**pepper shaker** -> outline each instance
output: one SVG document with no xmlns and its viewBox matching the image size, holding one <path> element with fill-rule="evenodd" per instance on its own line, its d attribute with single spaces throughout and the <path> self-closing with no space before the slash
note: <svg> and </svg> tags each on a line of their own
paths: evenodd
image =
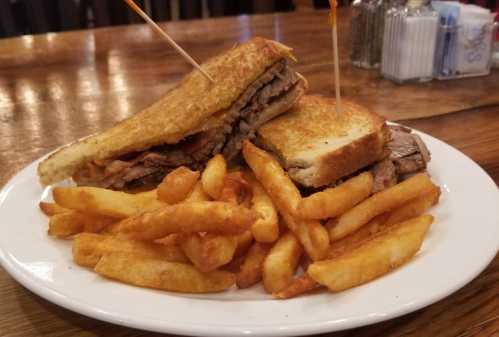
<svg viewBox="0 0 499 337">
<path fill-rule="evenodd" d="M 352 48 L 350 58 L 352 62 L 355 66 L 367 69 L 375 68 L 379 67 L 381 60 L 384 23 L 385 14 L 389 6 L 389 0 L 355 0 L 352 5 L 353 12 L 351 25 L 352 29 Z"/>
</svg>

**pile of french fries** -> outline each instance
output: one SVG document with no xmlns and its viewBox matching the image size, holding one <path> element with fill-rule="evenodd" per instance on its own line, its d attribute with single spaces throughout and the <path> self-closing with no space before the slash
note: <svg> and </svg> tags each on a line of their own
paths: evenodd
<svg viewBox="0 0 499 337">
<path fill-rule="evenodd" d="M 248 288 L 262 281 L 265 291 L 280 299 L 290 298 L 324 287 L 334 292 L 351 288 L 375 279 L 406 263 L 417 253 L 433 220 L 432 215 L 422 215 L 439 200 L 440 190 L 426 174 L 418 174 L 388 189 L 372 195 L 373 178 L 370 172 L 361 173 L 337 186 L 303 197 L 278 162 L 268 153 L 246 141 L 243 146 L 243 155 L 249 168 L 229 170 L 222 155 L 213 156 L 202 173 L 181 166 L 168 174 L 155 190 L 135 194 L 90 187 L 56 187 L 52 190 L 55 203 L 40 202 L 40 209 L 50 217 L 48 233 L 55 238 L 72 239 L 72 252 L 75 263 L 92 269 L 102 276 L 133 285 L 177 292 L 200 293 L 220 292 L 233 287 Z"/>
</svg>

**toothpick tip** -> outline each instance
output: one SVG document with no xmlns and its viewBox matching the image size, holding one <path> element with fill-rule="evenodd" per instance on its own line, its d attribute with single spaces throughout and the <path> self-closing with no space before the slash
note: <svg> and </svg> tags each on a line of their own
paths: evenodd
<svg viewBox="0 0 499 337">
<path fill-rule="evenodd" d="M 214 79 L 205 71 L 201 67 L 194 59 L 173 40 L 162 28 L 158 25 L 138 6 L 137 6 L 133 0 L 123 0 L 140 16 L 155 30 L 175 49 L 194 67 L 200 71 L 207 79 L 213 83 L 215 83 Z"/>
</svg>

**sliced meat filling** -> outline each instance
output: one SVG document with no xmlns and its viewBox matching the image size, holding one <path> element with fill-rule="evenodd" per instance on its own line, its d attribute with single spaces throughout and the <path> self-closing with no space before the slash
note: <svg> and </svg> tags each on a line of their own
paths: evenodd
<svg viewBox="0 0 499 337">
<path fill-rule="evenodd" d="M 425 170 L 429 161 L 432 159 L 426 146 L 419 136 L 411 132 L 411 130 L 403 127 L 395 126 L 390 126 L 391 138 L 387 146 L 392 151 L 389 157 L 393 162 L 399 175 L 406 175 L 416 173 Z"/>
<path fill-rule="evenodd" d="M 374 179 L 373 186 L 373 193 L 378 192 L 392 186 L 396 184 L 398 179 L 395 166 L 391 160 L 387 158 L 379 162 L 374 165 L 371 171 L 373 175 Z"/>
<path fill-rule="evenodd" d="M 373 166 L 372 171 L 374 178 L 374 182 L 373 193 L 378 192 L 395 184 L 410 175 L 426 170 L 427 164 L 431 159 L 430 153 L 423 141 L 418 135 L 412 133 L 410 129 L 400 126 L 390 126 L 390 140 L 387 144 L 387 148 L 391 151 L 389 157 L 384 160 L 377 163 Z"/>
<path fill-rule="evenodd" d="M 254 131 L 261 123 L 266 121 L 259 117 L 260 113 L 269 105 L 289 91 L 295 86 L 299 79 L 295 72 L 287 66 L 287 62 L 284 58 L 271 66 L 241 94 L 225 115 L 222 127 L 201 132 L 188 137 L 177 144 L 169 144 L 153 147 L 143 152 L 130 154 L 102 163 L 90 163 L 74 175 L 73 179 L 78 185 L 95 186 L 116 189 L 133 189 L 156 184 L 160 182 L 166 174 L 175 168 L 183 165 L 198 170 L 203 168 L 207 160 L 215 154 L 222 153 L 229 160 L 234 158 L 240 152 L 243 139 L 253 136 Z"/>
</svg>

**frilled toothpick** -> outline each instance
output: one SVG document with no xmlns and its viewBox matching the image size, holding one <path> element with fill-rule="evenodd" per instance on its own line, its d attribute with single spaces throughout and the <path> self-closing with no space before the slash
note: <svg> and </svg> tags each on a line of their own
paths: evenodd
<svg viewBox="0 0 499 337">
<path fill-rule="evenodd" d="M 336 110 L 338 117 L 342 111 L 341 102 L 340 83 L 339 60 L 338 48 L 337 27 L 337 16 L 336 14 L 337 4 L 336 0 L 329 0 L 330 6 L 331 7 L 330 18 L 332 30 L 333 55 L 334 59 L 334 73 L 335 83 L 336 105 Z"/>
<path fill-rule="evenodd" d="M 214 83 L 213 79 L 206 71 L 202 69 L 200 65 L 186 52 L 161 28 L 137 5 L 135 4 L 133 0 L 123 0 L 139 15 L 154 29 L 165 39 L 167 40 L 169 44 L 173 47 L 189 62 L 207 78 L 210 82 Z"/>
</svg>

